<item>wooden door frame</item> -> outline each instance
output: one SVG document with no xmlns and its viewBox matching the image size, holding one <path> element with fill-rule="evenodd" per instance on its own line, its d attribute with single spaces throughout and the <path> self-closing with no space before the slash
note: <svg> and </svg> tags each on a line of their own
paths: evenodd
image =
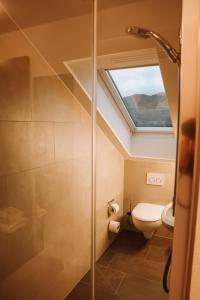
<svg viewBox="0 0 200 300">
<path fill-rule="evenodd" d="M 199 182 L 200 158 L 200 133 L 199 129 L 200 109 L 200 89 L 199 85 L 200 73 L 200 50 L 199 33 L 200 17 L 199 19 L 200 5 L 199 0 L 183 0 L 182 23 L 182 42 L 180 92 L 181 101 L 180 108 L 180 118 L 179 135 L 180 135 L 178 151 L 178 165 L 177 188 L 175 219 L 175 225 L 172 260 L 171 271 L 170 289 L 169 300 L 194 300 L 190 298 L 192 290 L 194 277 L 192 275 L 193 267 L 196 262 L 194 259 L 194 250 L 198 217 Z M 195 138 L 189 141 L 194 146 L 193 168 L 190 168 L 190 172 L 185 171 L 181 166 L 181 160 L 185 157 L 185 162 L 187 161 L 189 154 L 184 148 L 184 144 L 186 139 L 183 133 L 183 128 L 189 121 L 196 130 Z"/>
</svg>

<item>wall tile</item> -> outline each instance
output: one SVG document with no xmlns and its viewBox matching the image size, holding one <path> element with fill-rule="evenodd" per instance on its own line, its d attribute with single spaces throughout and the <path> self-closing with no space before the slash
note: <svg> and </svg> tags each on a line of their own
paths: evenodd
<svg viewBox="0 0 200 300">
<path fill-rule="evenodd" d="M 79 120 L 80 116 L 80 106 L 78 102 L 72 95 L 68 88 L 64 85 L 58 77 L 54 76 L 47 77 L 39 77 L 34 79 L 34 86 L 33 109 L 33 120 L 42 121 L 68 122 L 72 121 Z"/>
<path fill-rule="evenodd" d="M 31 259 L 30 259 L 20 268 L 3 281 L 1 285 L 1 292 L 4 299 L 14 299 L 18 300 L 37 299 L 49 299 L 45 297 L 46 291 L 52 290 L 50 288 L 59 277 L 61 277 L 60 272 L 62 275 L 62 263 L 57 254 L 52 247 L 48 247 L 36 255 Z"/>
<path fill-rule="evenodd" d="M 91 157 L 91 137 L 92 139 L 91 119 L 88 114 L 84 111 L 82 109 L 81 116 L 79 123 L 76 123 L 74 127 L 74 138 L 75 136 L 74 145 L 74 152 L 75 158 L 85 157 L 87 156 Z"/>
<path fill-rule="evenodd" d="M 30 62 L 28 57 L 20 57 L 18 58 L 14 58 L 2 61 L 0 67 L 0 93 L 1 97 L 0 114 L 0 120 L 10 120 L 23 121 L 30 120 L 31 116 L 30 88 Z"/>
<path fill-rule="evenodd" d="M 54 161 L 54 143 L 53 128 L 53 124 L 49 123 L 40 123 L 18 122 L 0 122 L 0 133 L 1 137 L 0 144 L 0 174 L 4 175 L 29 169 L 50 163 Z"/>
<path fill-rule="evenodd" d="M 10 269 L 11 274 L 2 284 L 2 292 L 6 299 L 11 299 L 15 294 L 21 300 L 36 297 L 41 300 L 50 299 L 49 283 L 60 291 L 60 279 L 62 283 L 62 289 L 66 294 L 81 277 L 88 271 L 90 262 L 91 234 L 91 118 L 70 93 L 60 82 L 57 77 L 37 77 L 34 82 L 33 117 L 34 122 L 0 122 L 0 133 L 2 137 L 0 141 L 0 175 L 7 175 L 6 184 L 4 177 L 0 177 L 0 194 L 4 195 L 4 190 L 6 186 L 5 197 L 5 205 L 15 207 L 24 211 L 28 219 L 28 227 L 25 227 L 23 233 L 18 232 L 15 240 L 8 243 L 15 249 L 15 243 L 20 241 L 19 245 L 23 244 L 25 248 L 25 262 L 17 249 L 17 256 L 11 260 L 6 247 L 4 247 L 6 262 L 10 260 L 9 266 L 13 265 L 15 269 Z M 98 130 L 98 147 L 97 164 L 99 168 L 99 174 L 97 180 L 97 248 L 98 256 L 102 254 L 111 242 L 107 231 L 109 219 L 107 215 L 107 201 L 114 197 L 120 205 L 121 212 L 114 219 L 120 218 L 123 211 L 123 158 L 102 132 Z M 23 281 L 23 294 L 19 292 L 20 288 Z M 49 251 L 52 247 L 56 250 L 56 254 Z M 37 216 L 42 212 L 42 217 Z M 50 264 L 53 269 L 48 269 Z M 34 277 L 37 272 L 38 278 Z"/>
<path fill-rule="evenodd" d="M 65 163 L 55 164 L 54 165 L 35 169 L 34 173 L 35 181 L 35 194 L 36 200 L 43 208 L 48 209 L 56 207 L 61 207 L 65 203 L 66 199 L 70 199 L 72 167 L 70 162 Z"/>
<path fill-rule="evenodd" d="M 84 157 L 91 157 L 91 131 L 90 129 L 91 125 L 87 119 L 79 122 L 79 123 L 75 122 L 63 123 L 55 123 L 55 157 L 56 161 L 59 161 L 71 159 L 76 159 Z"/>
<path fill-rule="evenodd" d="M 42 122 L 36 122 L 34 123 L 30 123 L 29 126 L 30 133 L 31 153 L 31 167 L 34 168 L 40 166 L 46 165 L 53 162 L 54 160 L 54 136 L 53 125 L 52 123 Z"/>
<path fill-rule="evenodd" d="M 21 210 L 24 212 L 25 216 L 32 216 L 35 206 L 34 200 L 35 190 L 35 184 L 34 180 L 33 173 L 32 171 L 25 171 L 27 172 L 22 172 L 15 174 L 14 174 L 7 176 L 6 183 L 6 206 L 11 206 Z"/>
<path fill-rule="evenodd" d="M 115 148 L 99 128 L 97 131 L 97 147 L 96 170 L 96 212 L 97 210 L 96 216 L 97 244 L 97 258 L 101 255 L 113 240 L 115 236 L 108 234 L 108 225 L 110 220 L 115 220 L 119 221 L 122 219 L 123 211 L 123 197 L 124 175 L 124 160 L 122 156 Z M 107 209 L 108 201 L 114 199 L 118 203 L 120 207 L 120 211 L 116 215 L 112 215 L 108 218 L 108 207 Z"/>
<path fill-rule="evenodd" d="M 74 134 L 74 123 L 55 123 L 54 127 L 55 137 L 55 160 L 58 161 L 62 161 L 66 160 L 71 159 L 74 157 L 74 141 L 77 136 L 75 137 Z"/>
<path fill-rule="evenodd" d="M 0 122 L 0 137 L 1 135 L 0 144 L 0 175 L 5 175 L 11 173 L 18 172 L 30 168 L 31 164 L 30 140 L 29 131 L 29 124 L 26 122 Z"/>
</svg>

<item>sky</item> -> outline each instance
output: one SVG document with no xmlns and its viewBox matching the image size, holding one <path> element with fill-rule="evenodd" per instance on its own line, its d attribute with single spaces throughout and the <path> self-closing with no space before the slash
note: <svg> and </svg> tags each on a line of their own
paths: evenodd
<svg viewBox="0 0 200 300">
<path fill-rule="evenodd" d="M 141 94 L 152 95 L 160 92 L 164 92 L 164 87 L 160 71 L 160 67 L 158 66 L 150 66 L 146 67 L 138 67 L 122 69 L 111 70 L 109 71 L 122 97 L 124 97 L 136 94 Z"/>
</svg>

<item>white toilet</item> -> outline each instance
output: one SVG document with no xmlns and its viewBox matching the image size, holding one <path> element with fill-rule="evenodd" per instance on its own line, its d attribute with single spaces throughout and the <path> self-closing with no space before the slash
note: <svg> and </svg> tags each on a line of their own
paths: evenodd
<svg viewBox="0 0 200 300">
<path fill-rule="evenodd" d="M 161 220 L 161 215 L 163 211 L 164 207 L 165 206 L 155 204 L 147 203 L 138 203 L 132 211 L 131 216 L 132 214 L 132 220 L 135 226 L 138 230 L 143 232 L 145 238 L 148 239 L 152 238 L 153 235 L 156 229 L 160 227 L 162 223 Z"/>
</svg>

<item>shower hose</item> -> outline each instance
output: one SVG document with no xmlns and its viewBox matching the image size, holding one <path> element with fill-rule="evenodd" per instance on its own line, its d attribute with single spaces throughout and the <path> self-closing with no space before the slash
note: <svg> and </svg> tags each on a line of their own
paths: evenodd
<svg viewBox="0 0 200 300">
<path fill-rule="evenodd" d="M 166 263 L 163 275 L 163 288 L 166 293 L 169 293 L 168 282 L 168 278 L 170 269 L 171 261 L 172 252 L 170 249 L 170 253 Z"/>
</svg>

